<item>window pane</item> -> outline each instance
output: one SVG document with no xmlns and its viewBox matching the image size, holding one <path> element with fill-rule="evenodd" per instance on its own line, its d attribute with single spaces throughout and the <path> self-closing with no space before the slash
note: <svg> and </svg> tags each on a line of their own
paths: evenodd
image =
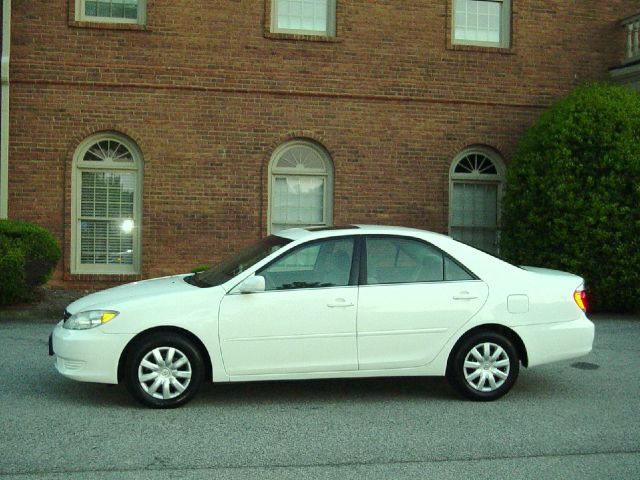
<svg viewBox="0 0 640 480">
<path fill-rule="evenodd" d="M 328 29 L 327 14 L 330 0 L 276 0 L 276 6 L 277 16 L 276 23 L 278 29 L 289 30 L 299 30 L 315 32 L 324 34 L 328 33 Z"/>
<path fill-rule="evenodd" d="M 120 3 L 114 2 L 112 4 L 111 16 L 117 18 L 124 18 L 124 4 Z"/>
<path fill-rule="evenodd" d="M 86 1 L 85 4 L 85 15 L 90 16 L 96 16 L 97 14 L 97 2 L 95 1 Z"/>
<path fill-rule="evenodd" d="M 129 265 L 133 264 L 133 234 L 131 230 L 127 228 L 123 228 L 123 222 L 119 220 L 80 220 L 79 224 L 80 232 L 80 260 L 81 264 L 122 265 Z"/>
<path fill-rule="evenodd" d="M 344 286 L 348 285 L 349 281 L 353 251 L 353 239 L 348 238 L 323 241 L 300 247 L 258 273 L 265 277 L 267 290 L 281 290 L 303 288 L 314 288 Z"/>
<path fill-rule="evenodd" d="M 136 173 L 126 172 L 82 171 L 80 179 L 80 197 L 79 214 L 81 218 L 79 222 L 80 234 L 80 264 L 133 264 L 133 230 L 135 226 L 134 211 L 134 197 L 136 185 Z"/>
<path fill-rule="evenodd" d="M 479 249 L 487 252 L 493 254 L 497 253 L 496 243 L 497 231 L 496 229 L 463 227 L 451 227 L 451 236 L 455 239 Z"/>
<path fill-rule="evenodd" d="M 136 174 L 132 172 L 121 172 L 123 173 L 83 171 L 81 175 L 81 191 L 80 216 L 123 218 L 122 212 L 125 217 L 130 217 L 133 212 L 134 194 L 136 186 Z"/>
<path fill-rule="evenodd" d="M 367 284 L 384 284 L 440 281 L 444 280 L 443 267 L 443 256 L 440 251 L 422 242 L 406 239 L 387 237 L 375 238 L 367 238 L 366 244 L 367 250 Z"/>
<path fill-rule="evenodd" d="M 84 5 L 85 16 L 93 16 L 109 18 L 122 18 L 137 19 L 138 0 L 100 0 L 96 1 L 90 0 L 85 0 Z"/>
<path fill-rule="evenodd" d="M 307 145 L 299 144 L 286 149 L 279 157 L 274 167 L 278 173 L 302 173 L 300 172 L 323 174 L 327 173 L 327 168 L 324 160 L 319 152 L 315 149 Z"/>
<path fill-rule="evenodd" d="M 456 40 L 465 40 L 479 42 L 484 42 L 499 43 L 501 38 L 500 29 L 501 22 L 500 20 L 503 13 L 503 7 L 502 2 L 494 1 L 464 0 L 455 0 L 454 5 L 454 36 Z"/>
<path fill-rule="evenodd" d="M 498 229 L 497 222 L 497 207 L 498 185 L 493 183 L 475 183 L 453 182 L 453 190 L 451 224 L 451 233 L 453 238 L 473 246 L 492 253 L 496 252 L 496 238 Z"/>
<path fill-rule="evenodd" d="M 272 203 L 273 201 L 272 220 L 273 224 L 283 224 L 305 226 L 324 223 L 325 177 L 287 176 L 279 176 L 274 178 Z"/>
<path fill-rule="evenodd" d="M 100 1 L 101 2 L 97 2 L 97 15 L 103 17 L 110 17 L 111 15 L 111 8 L 110 2 L 106 2 Z"/>
</svg>

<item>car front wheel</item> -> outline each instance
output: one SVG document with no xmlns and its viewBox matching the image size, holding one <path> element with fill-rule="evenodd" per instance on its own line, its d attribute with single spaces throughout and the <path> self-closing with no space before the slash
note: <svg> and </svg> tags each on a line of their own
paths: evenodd
<svg viewBox="0 0 640 480">
<path fill-rule="evenodd" d="M 182 337 L 169 334 L 155 334 L 145 338 L 133 346 L 128 356 L 125 366 L 125 384 L 134 398 L 144 405 L 153 408 L 175 408 L 188 402 L 197 392 L 202 382 L 203 374 L 203 363 L 202 356 L 197 348 L 189 341 Z"/>
<path fill-rule="evenodd" d="M 513 387 L 519 372 L 519 359 L 517 351 L 512 342 L 507 338 L 499 333 L 487 332 L 479 332 L 462 341 L 457 347 L 450 362 L 447 377 L 456 388 L 465 396 L 473 400 L 488 401 L 497 399 L 507 393 Z"/>
</svg>

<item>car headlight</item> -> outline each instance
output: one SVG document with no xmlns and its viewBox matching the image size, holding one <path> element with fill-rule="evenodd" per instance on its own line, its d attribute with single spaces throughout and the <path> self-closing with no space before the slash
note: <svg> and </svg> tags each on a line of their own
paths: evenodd
<svg viewBox="0 0 640 480">
<path fill-rule="evenodd" d="M 63 322 L 63 328 L 74 330 L 81 330 L 93 328 L 108 322 L 117 316 L 120 312 L 105 310 L 91 310 L 77 313 L 73 315 Z"/>
</svg>

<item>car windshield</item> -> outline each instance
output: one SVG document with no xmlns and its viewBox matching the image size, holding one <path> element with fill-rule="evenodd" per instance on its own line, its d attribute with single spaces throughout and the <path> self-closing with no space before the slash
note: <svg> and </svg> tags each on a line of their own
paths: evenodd
<svg viewBox="0 0 640 480">
<path fill-rule="evenodd" d="M 213 287 L 224 283 L 274 252 L 292 241 L 292 240 L 273 235 L 263 238 L 260 242 L 259 242 L 228 258 L 208 269 L 185 278 L 186 282 L 199 287 Z"/>
</svg>

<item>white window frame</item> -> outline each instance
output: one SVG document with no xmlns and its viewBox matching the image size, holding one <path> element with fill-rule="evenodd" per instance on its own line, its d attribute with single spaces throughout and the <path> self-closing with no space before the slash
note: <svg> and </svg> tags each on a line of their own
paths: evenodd
<svg viewBox="0 0 640 480">
<path fill-rule="evenodd" d="M 147 0 L 138 0 L 138 17 L 135 19 L 111 17 L 107 17 L 89 16 L 85 15 L 85 4 L 86 0 L 75 0 L 75 11 L 76 21 L 104 23 L 119 24 L 146 25 L 146 16 Z"/>
<path fill-rule="evenodd" d="M 72 178 L 71 217 L 72 221 L 71 230 L 71 274 L 139 274 L 141 267 L 142 198 L 143 172 L 143 160 L 141 152 L 137 145 L 125 136 L 112 132 L 105 132 L 90 136 L 79 144 L 73 158 Z M 80 242 L 79 219 L 81 196 L 81 179 L 82 173 L 87 171 L 130 172 L 136 172 L 136 190 L 134 194 L 134 206 L 133 213 L 134 217 L 133 242 L 133 260 L 131 265 L 120 265 L 112 264 L 106 265 L 82 264 Z M 122 144 L 129 149 L 134 161 L 130 164 L 110 162 L 84 162 L 84 157 L 88 150 L 95 144 L 104 140 L 114 140 Z"/>
<path fill-rule="evenodd" d="M 278 28 L 278 0 L 271 0 L 271 32 L 274 33 L 297 34 L 302 35 L 321 36 L 334 37 L 336 34 L 336 0 L 327 0 L 327 23 L 325 31 L 312 30 L 292 29 Z"/>
<path fill-rule="evenodd" d="M 489 148 L 481 146 L 467 148 L 460 152 L 454 159 L 450 167 L 449 180 L 449 200 L 448 233 L 452 237 L 452 229 L 458 225 L 453 225 L 454 195 L 454 184 L 468 184 L 497 185 L 496 214 L 496 251 L 499 245 L 499 241 L 501 224 L 501 205 L 504 188 L 506 167 L 503 160 L 497 152 Z M 477 154 L 485 156 L 492 162 L 496 169 L 497 174 L 485 174 L 477 172 L 469 173 L 459 173 L 455 172 L 458 163 L 467 156 L 473 154 Z"/>
<path fill-rule="evenodd" d="M 502 9 L 500 23 L 500 42 L 487 42 L 462 39 L 456 39 L 455 33 L 456 31 L 456 25 L 455 21 L 456 15 L 456 4 L 459 0 L 451 0 L 451 13 L 451 41 L 453 45 L 464 45 L 499 48 L 509 48 L 511 44 L 511 0 L 476 0 L 479 1 L 488 1 L 502 4 Z"/>
<path fill-rule="evenodd" d="M 311 177 L 320 177 L 324 178 L 323 218 L 322 222 L 312 224 L 302 223 L 296 224 L 302 228 L 307 227 L 327 227 L 333 225 L 333 192 L 334 174 L 333 163 L 327 151 L 316 143 L 311 141 L 298 139 L 286 142 L 278 147 L 272 154 L 268 170 L 268 213 L 267 217 L 268 233 L 272 233 L 272 225 L 273 194 L 276 178 L 289 176 L 294 177 L 302 176 Z M 324 165 L 324 171 L 290 168 L 276 167 L 279 160 L 287 150 L 300 145 L 308 147 L 312 149 L 322 158 Z"/>
</svg>

